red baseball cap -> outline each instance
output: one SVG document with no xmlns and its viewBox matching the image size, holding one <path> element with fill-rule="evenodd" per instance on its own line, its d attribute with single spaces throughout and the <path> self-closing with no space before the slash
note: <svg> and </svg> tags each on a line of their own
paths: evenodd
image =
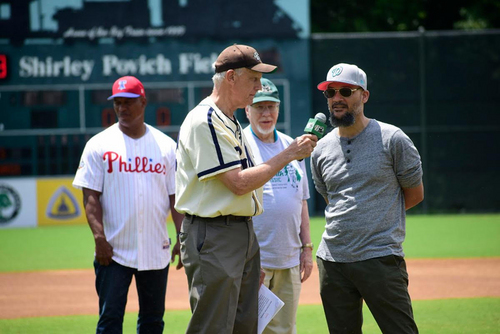
<svg viewBox="0 0 500 334">
<path fill-rule="evenodd" d="M 112 90 L 112 95 L 107 99 L 110 100 L 116 97 L 137 98 L 141 96 L 145 97 L 145 91 L 142 83 L 136 78 L 132 76 L 125 76 L 116 80 L 113 85 Z"/>
</svg>

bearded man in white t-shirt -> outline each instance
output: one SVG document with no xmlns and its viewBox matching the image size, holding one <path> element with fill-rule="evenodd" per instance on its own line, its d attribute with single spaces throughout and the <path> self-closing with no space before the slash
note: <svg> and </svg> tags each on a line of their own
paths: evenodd
<svg viewBox="0 0 500 334">
<path fill-rule="evenodd" d="M 260 215 L 253 218 L 255 231 L 260 248 L 261 266 L 265 274 L 264 284 L 280 298 L 285 304 L 267 326 L 263 333 L 267 334 L 278 333 L 296 333 L 296 315 L 302 283 L 310 276 L 313 267 L 312 258 L 313 245 L 310 238 L 308 206 L 309 190 L 305 164 L 304 160 L 300 161 L 294 160 L 287 164 L 266 183 L 263 188 L 263 202 L 264 212 Z M 246 116 L 251 124 L 243 130 L 254 155 L 255 162 L 259 164 L 282 152 L 294 140 L 289 136 L 275 129 L 278 120 L 280 103 L 279 92 L 274 83 L 267 79 L 261 78 L 262 88 L 255 95 L 252 103 L 245 108 Z"/>
</svg>

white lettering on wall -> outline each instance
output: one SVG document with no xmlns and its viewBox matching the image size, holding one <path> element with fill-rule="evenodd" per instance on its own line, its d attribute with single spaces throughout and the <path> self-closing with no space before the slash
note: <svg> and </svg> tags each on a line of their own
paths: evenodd
<svg viewBox="0 0 500 334">
<path fill-rule="evenodd" d="M 103 71 L 103 76 L 109 76 L 115 74 L 115 73 L 121 76 L 128 75 L 168 75 L 172 73 L 172 68 L 170 59 L 166 58 L 160 53 L 153 58 L 149 58 L 145 55 L 141 55 L 135 59 L 123 59 L 119 58 L 115 55 L 105 55 L 102 57 Z"/>
<path fill-rule="evenodd" d="M 179 56 L 179 74 L 187 74 L 191 72 L 191 71 L 196 74 L 207 74 L 214 73 L 214 69 L 212 68 L 212 64 L 217 60 L 217 54 L 213 53 L 208 57 L 204 57 L 199 53 L 180 53 Z"/>
<path fill-rule="evenodd" d="M 90 59 L 74 59 L 70 56 L 63 56 L 59 59 L 52 56 L 43 57 L 29 56 L 22 56 L 19 61 L 19 76 L 22 78 L 42 78 L 61 77 L 70 78 L 75 77 L 79 78 L 83 81 L 88 81 L 92 74 L 95 65 L 95 61 Z M 120 58 L 116 55 L 112 54 L 108 54 L 101 57 L 102 63 L 102 75 L 106 77 L 118 75 L 118 76 L 133 75 L 141 76 L 168 75 L 172 75 L 172 62 L 162 54 L 150 57 L 146 55 L 142 54 L 135 58 Z M 217 53 L 212 53 L 208 56 L 204 56 L 199 53 L 179 53 L 179 74 L 183 75 L 190 74 L 213 74 L 213 69 L 212 64 L 217 60 Z"/>
<path fill-rule="evenodd" d="M 95 26 L 88 29 L 76 29 L 73 27 L 68 28 L 62 35 L 64 39 L 87 39 L 92 40 L 100 38 L 115 38 L 120 40 L 124 38 L 133 38 L 156 37 L 176 37 L 185 35 L 186 31 L 186 26 L 172 26 L 156 28 L 152 27 L 148 28 L 136 28 L 132 26 L 127 26 L 123 27 L 113 26 L 109 29 L 101 26 Z"/>
<path fill-rule="evenodd" d="M 61 60 L 56 60 L 49 56 L 44 59 L 37 57 L 23 56 L 25 57 L 20 58 L 19 64 L 20 68 L 19 75 L 24 78 L 35 78 L 58 77 L 64 76 L 65 77 L 80 77 L 82 81 L 87 81 L 92 73 L 94 65 L 94 60 L 72 60 L 70 56 L 66 56 Z"/>
</svg>

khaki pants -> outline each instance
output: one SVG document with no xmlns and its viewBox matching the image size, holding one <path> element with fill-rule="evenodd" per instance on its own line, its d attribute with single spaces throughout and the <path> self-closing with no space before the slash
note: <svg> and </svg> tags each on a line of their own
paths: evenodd
<svg viewBox="0 0 500 334">
<path fill-rule="evenodd" d="M 263 334 L 296 334 L 296 316 L 301 289 L 300 266 L 298 265 L 288 269 L 268 269 L 264 268 L 265 276 L 264 284 L 285 303 L 282 308 L 264 329 Z"/>
<path fill-rule="evenodd" d="M 189 323 L 186 333 L 215 333 L 219 334 L 242 333 L 254 334 L 257 332 L 259 278 L 260 274 L 260 259 L 259 248 L 254 231 L 252 221 L 250 217 L 223 216 L 215 218 L 208 218 L 186 215 L 183 221 L 180 235 L 181 249 L 181 258 L 184 265 L 188 280 L 192 317 Z"/>
</svg>

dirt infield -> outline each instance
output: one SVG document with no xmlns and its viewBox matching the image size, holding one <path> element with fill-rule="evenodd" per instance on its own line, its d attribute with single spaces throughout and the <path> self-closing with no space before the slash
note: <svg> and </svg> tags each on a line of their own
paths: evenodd
<svg viewBox="0 0 500 334">
<path fill-rule="evenodd" d="M 97 297 L 94 288 L 94 274 L 92 270 L 62 270 L 54 271 L 16 273 L 0 273 L 0 318 L 12 318 L 91 314 L 97 314 L 98 310 Z M 410 277 L 410 293 L 413 300 L 455 298 L 482 297 L 500 297 L 500 258 L 471 259 L 407 260 L 408 269 Z M 183 270 L 178 271 L 171 267 L 169 274 L 166 309 L 189 309 L 187 281 Z M 318 271 L 315 266 L 311 278 L 304 283 L 300 300 L 300 304 L 320 304 Z M 134 283 L 132 283 L 127 307 L 127 311 L 138 311 L 137 296 Z"/>
</svg>

